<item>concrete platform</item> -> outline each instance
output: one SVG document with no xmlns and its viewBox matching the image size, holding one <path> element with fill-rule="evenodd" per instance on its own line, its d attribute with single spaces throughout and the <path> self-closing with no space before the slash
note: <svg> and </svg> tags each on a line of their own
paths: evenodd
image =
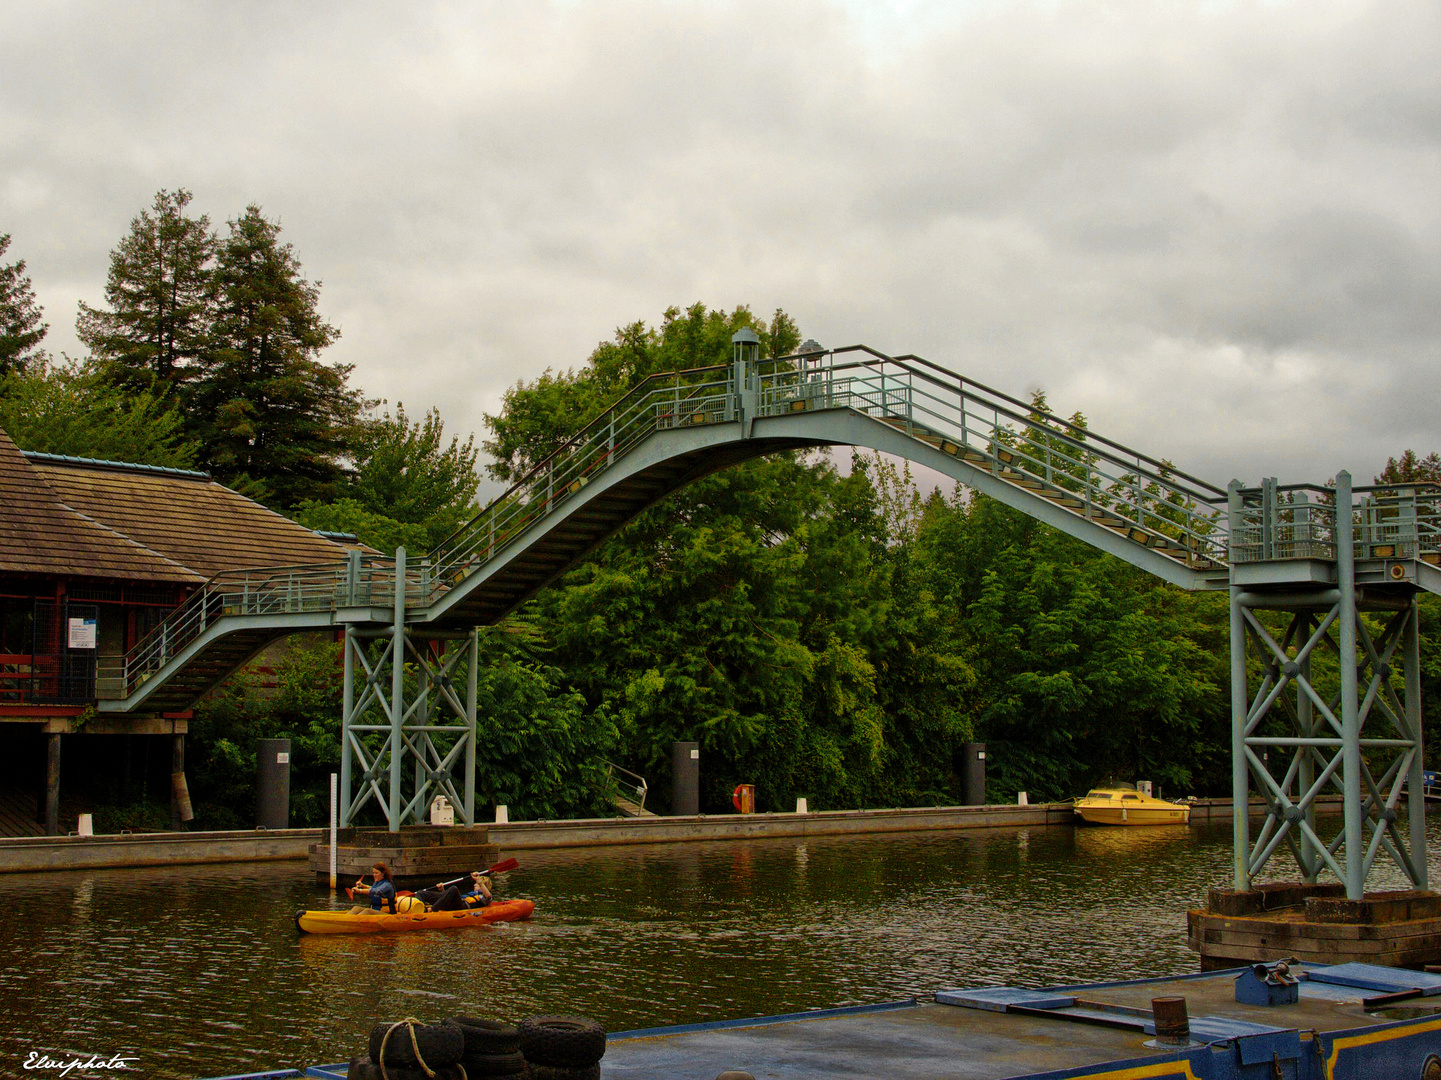
<svg viewBox="0 0 1441 1080">
<path fill-rule="evenodd" d="M 397 834 L 381 829 L 350 829 L 338 830 L 336 856 L 338 886 L 343 887 L 368 874 L 375 863 L 384 862 L 391 870 L 396 880 L 403 884 L 431 884 L 441 878 L 450 878 L 474 869 L 482 869 L 499 861 L 499 846 L 490 842 L 487 827 L 417 825 L 402 827 Z M 323 842 L 311 844 L 308 849 L 308 866 L 316 874 L 317 884 L 329 885 L 330 854 L 328 835 Z"/>
<path fill-rule="evenodd" d="M 950 829 L 1071 826 L 1077 821 L 1068 802 L 1025 806 L 1004 805 L 825 811 L 804 814 L 786 813 L 702 815 L 675 817 L 516 821 L 501 825 L 483 825 L 490 843 L 508 855 L 523 850 L 800 836 L 827 836 Z M 276 859 L 312 860 L 309 868 L 315 871 L 316 848 L 325 851 L 324 868 L 328 878 L 328 831 L 314 828 L 108 835 L 92 837 L 0 837 L 0 873 L 235 862 Z M 1232 818 L 1231 801 L 1215 799 L 1192 803 L 1191 825 Z M 1340 808 L 1319 800 L 1321 813 Z M 1265 811 L 1257 802 L 1251 808 L 1254 816 Z"/>
<path fill-rule="evenodd" d="M 1206 908 L 1188 911 L 1188 943 L 1199 952 L 1203 971 L 1287 956 L 1314 963 L 1337 964 L 1352 961 L 1409 968 L 1441 963 L 1441 893 L 1414 891 L 1370 893 L 1361 901 L 1346 901 L 1343 886 L 1281 883 L 1246 891 L 1210 890 Z"/>
</svg>

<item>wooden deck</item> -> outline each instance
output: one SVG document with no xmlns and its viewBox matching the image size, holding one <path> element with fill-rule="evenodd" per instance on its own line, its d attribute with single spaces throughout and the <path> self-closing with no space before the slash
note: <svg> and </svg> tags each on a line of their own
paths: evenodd
<svg viewBox="0 0 1441 1080">
<path fill-rule="evenodd" d="M 36 821 L 37 794 L 24 790 L 7 789 L 0 791 L 0 837 L 44 836 L 44 824 Z M 78 814 L 91 810 L 83 800 L 62 796 L 60 808 L 59 823 L 61 835 L 67 834 L 77 829 Z"/>
</svg>

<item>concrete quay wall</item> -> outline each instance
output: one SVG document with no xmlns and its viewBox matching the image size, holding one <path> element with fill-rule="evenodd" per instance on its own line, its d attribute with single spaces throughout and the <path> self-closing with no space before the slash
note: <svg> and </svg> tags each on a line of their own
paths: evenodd
<svg viewBox="0 0 1441 1080">
<path fill-rule="evenodd" d="M 594 846 L 715 841 L 776 837 L 861 835 L 875 833 L 975 828 L 1042 827 L 1072 824 L 1075 819 L 1068 802 L 1025 806 L 1010 805 L 773 813 L 512 822 L 505 824 L 481 824 L 503 855 L 517 851 Z M 311 845 L 328 841 L 328 830 L 306 829 L 129 834 L 94 836 L 0 838 L 0 873 L 10 873 L 306 859 Z M 1232 818 L 1230 800 L 1202 800 L 1192 805 L 1192 824 Z M 1338 798 L 1326 806 L 1322 810 L 1340 809 Z M 1252 804 L 1253 816 L 1261 811 L 1261 803 Z"/>
</svg>

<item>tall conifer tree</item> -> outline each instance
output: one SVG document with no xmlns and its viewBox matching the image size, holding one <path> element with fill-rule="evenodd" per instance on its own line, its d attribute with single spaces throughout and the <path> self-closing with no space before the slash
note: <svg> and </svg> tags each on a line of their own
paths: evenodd
<svg viewBox="0 0 1441 1080">
<path fill-rule="evenodd" d="M 45 354 L 38 347 L 48 329 L 34 295 L 23 259 L 10 264 L 0 263 L 0 378 L 12 374 L 22 374 L 45 360 Z M 10 234 L 0 234 L 0 257 L 4 256 L 11 242 Z"/>
<path fill-rule="evenodd" d="M 163 393 L 190 376 L 190 368 L 206 349 L 213 309 L 210 271 L 216 243 L 207 216 L 189 217 L 185 211 L 193 196 L 183 188 L 172 193 L 162 189 L 155 197 L 152 207 L 132 220 L 130 232 L 113 251 L 104 295 L 110 310 L 99 310 L 81 302 L 76 325 L 77 336 L 89 348 L 110 382 L 132 391 L 151 389 Z"/>
<path fill-rule="evenodd" d="M 322 363 L 317 355 L 340 335 L 318 312 L 319 283 L 306 280 L 291 245 L 279 241 L 280 227 L 252 204 L 241 217 L 229 223 L 229 234 L 218 246 L 213 282 L 215 313 L 208 347 L 199 363 L 198 375 L 186 393 L 188 410 L 202 443 L 205 464 L 228 483 L 246 479 L 263 483 L 270 500 L 288 508 L 303 500 L 334 498 L 344 475 L 341 460 L 350 450 L 367 403 L 360 391 L 347 385 L 352 365 Z"/>
</svg>

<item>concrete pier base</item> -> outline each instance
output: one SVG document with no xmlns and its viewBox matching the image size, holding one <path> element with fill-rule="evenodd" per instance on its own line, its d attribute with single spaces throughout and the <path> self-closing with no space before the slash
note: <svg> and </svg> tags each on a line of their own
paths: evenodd
<svg viewBox="0 0 1441 1080">
<path fill-rule="evenodd" d="M 385 862 L 398 882 L 408 885 L 431 885 L 441 879 L 450 879 L 476 869 L 483 869 L 499 861 L 499 847 L 489 842 L 488 828 L 481 827 L 416 825 L 403 827 L 397 834 L 384 829 L 350 828 L 339 830 L 337 836 L 337 886 L 343 888 L 352 885 L 356 879 L 367 875 L 375 862 Z M 308 864 L 319 884 L 329 885 L 330 852 L 328 842 L 309 845 Z"/>
<path fill-rule="evenodd" d="M 1188 911 L 1188 942 L 1199 953 L 1203 972 L 1288 957 L 1319 964 L 1357 962 L 1414 968 L 1441 963 L 1441 893 L 1415 890 L 1371 893 L 1361 900 L 1349 901 L 1341 884 L 1278 883 L 1244 891 L 1210 890 L 1206 908 Z"/>
</svg>

